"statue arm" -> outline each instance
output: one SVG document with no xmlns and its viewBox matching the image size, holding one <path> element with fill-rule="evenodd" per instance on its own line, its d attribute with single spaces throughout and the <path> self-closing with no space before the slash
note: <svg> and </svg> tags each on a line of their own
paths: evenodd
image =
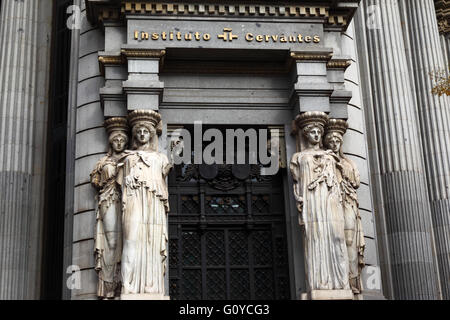
<svg viewBox="0 0 450 320">
<path fill-rule="evenodd" d="M 99 190 L 101 189 L 103 185 L 101 172 L 104 162 L 104 158 L 102 158 L 102 159 L 98 161 L 94 169 L 90 175 L 90 181 L 93 186 L 94 187 Z"/>
<path fill-rule="evenodd" d="M 123 186 L 124 178 L 124 172 L 125 174 L 124 165 L 126 165 L 122 162 L 119 162 L 117 165 L 117 172 L 116 181 L 118 185 Z"/>
<path fill-rule="evenodd" d="M 173 168 L 173 164 L 170 162 L 169 161 L 166 155 L 162 154 L 163 158 L 162 165 L 162 174 L 164 178 L 165 179 L 168 175 L 170 171 Z"/>
<path fill-rule="evenodd" d="M 292 174 L 294 182 L 294 196 L 297 203 L 297 207 L 299 214 L 299 223 L 300 225 L 304 225 L 303 213 L 303 190 L 301 181 L 300 176 L 300 170 L 298 162 L 298 156 L 299 155 L 295 154 L 292 159 L 291 163 L 290 164 L 290 170 Z"/>
<path fill-rule="evenodd" d="M 354 164 L 353 164 L 355 180 L 354 183 L 354 188 L 357 189 L 360 187 L 360 175 L 358 170 Z"/>
<path fill-rule="evenodd" d="M 356 165 L 352 160 L 347 158 L 346 160 L 347 160 L 351 167 L 350 173 L 349 176 L 352 186 L 354 189 L 358 189 L 360 186 L 360 174 L 358 169 Z"/>
</svg>

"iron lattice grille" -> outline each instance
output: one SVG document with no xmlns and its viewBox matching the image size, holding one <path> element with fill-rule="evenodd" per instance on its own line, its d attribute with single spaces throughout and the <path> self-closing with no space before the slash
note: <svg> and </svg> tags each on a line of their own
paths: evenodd
<svg viewBox="0 0 450 320">
<path fill-rule="evenodd" d="M 199 175 L 192 175 L 196 168 L 178 165 L 169 177 L 169 187 L 171 211 L 169 215 L 169 231 L 170 294 L 172 299 L 179 300 L 245 300 L 252 299 L 265 300 L 290 298 L 284 205 L 281 174 L 268 178 L 251 175 L 245 180 L 233 179 L 228 176 L 231 171 L 229 166 L 223 166 L 214 181 L 203 180 Z M 220 185 L 225 180 L 226 188 Z M 227 174 L 226 180 L 221 175 Z"/>
</svg>

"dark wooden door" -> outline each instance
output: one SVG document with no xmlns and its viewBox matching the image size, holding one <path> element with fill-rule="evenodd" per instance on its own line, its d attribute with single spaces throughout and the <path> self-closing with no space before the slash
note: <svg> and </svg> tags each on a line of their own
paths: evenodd
<svg viewBox="0 0 450 320">
<path fill-rule="evenodd" d="M 175 167 L 169 178 L 169 187 L 171 211 L 169 215 L 169 262 L 170 294 L 172 299 L 185 300 L 266 299 L 290 299 L 289 285 L 284 202 L 281 174 L 267 177 L 259 175 L 259 166 L 241 166 L 219 165 L 215 167 L 205 167 L 193 165 L 185 165 Z M 213 173 L 215 177 L 209 180 L 202 179 L 202 172 Z"/>
</svg>

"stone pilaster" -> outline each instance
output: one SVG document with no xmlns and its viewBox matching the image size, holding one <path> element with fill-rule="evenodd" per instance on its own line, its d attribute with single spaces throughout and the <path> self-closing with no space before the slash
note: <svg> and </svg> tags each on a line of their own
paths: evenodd
<svg viewBox="0 0 450 320">
<path fill-rule="evenodd" d="M 164 83 L 159 81 L 159 74 L 160 68 L 164 60 L 165 50 L 141 50 L 125 49 L 122 53 L 126 56 L 128 63 L 128 80 L 123 82 L 123 90 L 126 94 L 127 98 L 127 108 L 129 111 L 150 109 L 158 112 L 160 103 L 162 100 L 162 95 L 164 88 Z"/>
<path fill-rule="evenodd" d="M 437 268 L 433 251 L 432 219 L 425 174 L 425 166 L 422 156 L 420 132 L 407 62 L 398 4 L 396 0 L 366 0 L 362 2 L 362 11 L 367 14 L 369 5 L 378 5 L 375 19 L 379 19 L 381 29 L 366 24 L 364 30 L 367 41 L 367 58 L 369 65 L 367 72 L 364 76 L 371 87 L 364 93 L 372 99 L 369 119 L 374 120 L 368 127 L 373 128 L 377 147 L 379 182 L 382 190 L 386 228 L 386 237 L 393 288 L 392 299 L 439 299 L 438 289 Z M 366 21 L 367 16 L 361 20 Z"/>
<path fill-rule="evenodd" d="M 0 179 L 0 299 L 39 299 L 40 274 L 42 247 L 42 226 L 45 173 L 45 155 L 48 102 L 48 83 L 51 30 L 51 0 L 38 1 L 30 0 L 1 2 L 0 43 Z"/>
<path fill-rule="evenodd" d="M 328 114 L 330 111 L 330 97 L 334 90 L 333 85 L 328 82 L 327 73 L 327 64 L 332 56 L 332 49 L 325 49 L 320 52 L 291 52 L 291 57 L 294 61 L 293 75 L 294 89 L 293 95 L 294 109 L 295 114 L 311 111 L 320 111 Z"/>
<path fill-rule="evenodd" d="M 433 83 L 428 73 L 437 70 L 444 70 L 448 68 L 441 44 L 433 0 L 401 0 L 400 5 L 406 24 L 408 38 L 411 48 L 410 57 L 413 70 L 413 76 L 416 86 L 416 98 L 420 124 L 420 131 L 423 143 L 423 154 L 428 181 L 429 191 L 433 221 L 433 227 L 436 240 L 436 248 L 439 265 L 443 299 L 450 299 L 450 285 L 448 281 L 450 277 L 450 236 L 449 232 L 450 224 L 450 105 L 448 97 L 444 95 L 440 97 L 432 94 Z M 448 30 L 448 25 L 441 27 Z"/>
</svg>

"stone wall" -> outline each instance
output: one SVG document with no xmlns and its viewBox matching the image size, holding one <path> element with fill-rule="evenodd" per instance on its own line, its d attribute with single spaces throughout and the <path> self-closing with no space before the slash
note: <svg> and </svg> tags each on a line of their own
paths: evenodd
<svg viewBox="0 0 450 320">
<path fill-rule="evenodd" d="M 127 108 L 121 82 L 128 79 L 127 64 L 105 64 L 104 78 L 99 71 L 98 53 L 104 56 L 119 56 L 121 46 L 126 40 L 126 28 L 112 23 L 105 23 L 105 36 L 102 30 L 91 27 L 84 18 L 79 40 L 77 97 L 74 176 L 73 188 L 74 205 L 73 214 L 72 264 L 81 267 L 81 289 L 72 291 L 72 299 L 96 299 L 97 279 L 94 269 L 93 242 L 95 219 L 95 192 L 89 181 L 89 175 L 95 164 L 107 151 L 107 137 L 102 124 L 105 117 L 126 115 Z M 159 110 L 166 125 L 192 124 L 195 120 L 201 120 L 206 124 L 226 125 L 231 124 L 280 125 L 285 128 L 287 155 L 288 160 L 296 150 L 295 138 L 289 135 L 292 121 L 299 112 L 298 107 L 293 108 L 291 103 L 293 88 L 292 75 L 237 75 L 181 73 L 162 74 L 158 76 L 165 89 Z M 357 58 L 353 35 L 353 25 L 344 33 L 332 29 L 325 37 L 325 47 L 334 49 L 334 57 L 349 57 L 353 61 L 345 73 L 327 70 L 325 61 L 307 64 L 309 69 L 299 69 L 303 80 L 319 80 L 325 91 L 334 86 L 339 91 L 350 91 L 354 96 L 341 115 L 348 114 L 350 128 L 345 137 L 344 147 L 346 155 L 356 163 L 361 174 L 362 185 L 358 192 L 366 241 L 366 271 L 364 277 L 376 276 L 375 284 L 379 283 L 379 261 L 377 252 L 369 169 L 367 157 L 366 131 L 364 123 L 364 108 L 361 97 Z M 304 289 L 304 277 L 303 252 L 295 202 L 292 197 L 292 178 L 287 172 L 285 176 L 286 211 L 289 246 L 288 244 L 293 298 L 299 298 Z M 364 292 L 367 297 L 381 297 L 381 286 L 375 286 Z M 139 70 L 139 60 L 135 59 L 132 66 L 133 70 Z M 330 103 L 321 97 L 317 102 L 326 106 Z M 314 107 L 314 98 L 307 98 L 311 103 L 308 108 Z"/>
<path fill-rule="evenodd" d="M 90 185 L 89 176 L 96 163 L 107 151 L 107 136 L 103 126 L 104 117 L 100 102 L 100 90 L 103 86 L 105 81 L 99 70 L 98 57 L 98 52 L 104 49 L 105 41 L 103 32 L 97 27 L 92 27 L 86 19 L 86 11 L 82 0 L 82 23 L 79 38 L 78 67 L 78 77 L 76 107 L 76 123 L 74 180 L 72 189 L 74 200 L 73 216 L 72 265 L 80 266 L 81 288 L 72 291 L 72 299 L 97 299 L 96 295 L 97 277 L 94 268 L 94 257 L 93 253 L 94 243 L 95 213 L 95 189 Z"/>
</svg>

